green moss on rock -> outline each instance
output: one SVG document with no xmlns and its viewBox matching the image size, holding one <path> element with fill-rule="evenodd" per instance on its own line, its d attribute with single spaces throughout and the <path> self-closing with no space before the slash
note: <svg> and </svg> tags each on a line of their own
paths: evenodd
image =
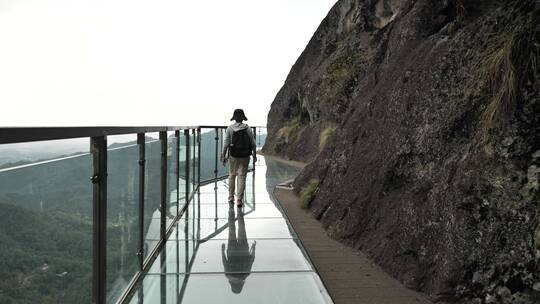
<svg viewBox="0 0 540 304">
<path fill-rule="evenodd" d="M 303 124 L 300 116 L 294 118 L 287 124 L 278 131 L 278 137 L 286 143 L 290 143 L 295 141 L 301 133 L 302 133 L 306 126 Z"/>
<path fill-rule="evenodd" d="M 332 137 L 336 130 L 336 127 L 329 127 L 322 131 L 320 135 L 319 148 L 319 152 L 323 150 L 327 144 L 329 138 Z"/>
<path fill-rule="evenodd" d="M 320 182 L 318 179 L 312 179 L 306 187 L 302 189 L 301 194 L 300 192 L 301 202 L 301 207 L 305 209 L 307 209 L 314 198 L 317 191 L 318 191 Z"/>
</svg>

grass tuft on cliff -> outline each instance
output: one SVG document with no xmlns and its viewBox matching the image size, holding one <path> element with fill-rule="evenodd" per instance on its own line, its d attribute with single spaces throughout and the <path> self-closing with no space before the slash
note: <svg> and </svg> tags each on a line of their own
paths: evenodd
<svg viewBox="0 0 540 304">
<path fill-rule="evenodd" d="M 479 71 L 481 79 L 487 79 L 492 95 L 488 104 L 482 115 L 482 127 L 483 135 L 486 136 L 493 127 L 495 123 L 496 118 L 509 111 L 515 103 L 517 87 L 515 66 L 512 59 L 515 36 L 511 33 L 505 33 L 494 39 L 492 46 L 487 50 L 483 60 L 481 61 Z"/>
<path fill-rule="evenodd" d="M 322 131 L 320 135 L 319 146 L 319 152 L 320 152 L 324 149 L 327 144 L 329 138 L 333 136 L 336 130 L 336 127 L 329 127 Z"/>
<path fill-rule="evenodd" d="M 287 125 L 278 130 L 278 137 L 285 141 L 285 143 L 289 143 L 295 140 L 298 136 L 305 129 L 305 125 L 303 124 L 300 116 L 293 118 Z"/>
<path fill-rule="evenodd" d="M 518 23 L 507 26 L 503 31 L 494 35 L 477 66 L 478 81 L 487 81 L 490 95 L 487 105 L 481 117 L 481 143 L 487 142 L 490 133 L 496 124 L 497 120 L 512 113 L 520 98 L 519 91 L 530 79 L 538 77 L 540 58 L 540 31 L 536 24 L 540 21 L 536 15 L 533 21 L 518 17 Z M 524 9 L 517 7 L 516 11 Z M 513 14 L 519 16 L 519 12 Z"/>
<path fill-rule="evenodd" d="M 535 254 L 538 256 L 540 256 L 540 225 L 538 225 L 535 231 L 534 238 L 534 244 Z"/>
<path fill-rule="evenodd" d="M 312 179 L 306 187 L 301 190 L 300 194 L 301 202 L 301 206 L 303 209 L 307 209 L 314 198 L 317 191 L 318 191 L 320 182 L 318 179 Z"/>
</svg>

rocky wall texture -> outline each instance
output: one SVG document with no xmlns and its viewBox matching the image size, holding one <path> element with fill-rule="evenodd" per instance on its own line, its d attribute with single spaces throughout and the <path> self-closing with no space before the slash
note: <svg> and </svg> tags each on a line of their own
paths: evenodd
<svg viewBox="0 0 540 304">
<path fill-rule="evenodd" d="M 331 10 L 292 69 L 283 87 L 277 95 L 268 117 L 268 137 L 263 152 L 310 163 L 295 181 L 296 190 L 315 189 L 308 206 L 331 236 L 368 253 L 378 264 L 409 287 L 425 292 L 438 302 L 485 303 L 540 303 L 540 288 L 538 214 L 540 199 L 540 58 L 539 1 L 421 0 L 340 0 Z"/>
</svg>

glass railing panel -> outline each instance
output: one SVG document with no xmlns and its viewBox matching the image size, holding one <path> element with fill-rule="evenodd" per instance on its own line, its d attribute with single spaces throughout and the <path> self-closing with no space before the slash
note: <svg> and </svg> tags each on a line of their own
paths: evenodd
<svg viewBox="0 0 540 304">
<path fill-rule="evenodd" d="M 90 180 L 92 173 L 92 157 L 89 153 L 89 138 L 38 142 L 20 144 L 0 145 L 0 234 L 0 303 L 91 303 L 92 269 L 92 184 Z"/>
<path fill-rule="evenodd" d="M 189 205 L 193 207 L 190 211 L 190 225 L 189 229 L 192 236 L 193 234 L 195 240 L 198 238 L 200 233 L 199 216 L 199 209 L 200 195 L 200 191 L 197 191 L 194 195 L 192 200 Z"/>
<path fill-rule="evenodd" d="M 195 186 L 198 182 L 199 172 L 199 165 L 198 160 L 199 162 L 199 153 L 198 155 L 199 149 L 198 142 L 199 136 L 197 132 L 195 132 L 191 140 L 192 140 L 193 162 L 193 183 Z"/>
<path fill-rule="evenodd" d="M 187 159 L 186 158 L 187 149 L 186 144 L 186 137 L 184 134 L 183 129 L 180 133 L 180 150 L 179 154 L 180 164 L 178 184 L 180 201 L 180 207 L 182 207 L 186 202 L 186 174 Z"/>
<path fill-rule="evenodd" d="M 223 153 L 224 147 L 224 143 L 225 129 L 219 129 L 218 134 L 219 156 Z M 218 176 L 222 177 L 228 175 L 229 171 L 229 162 L 228 162 L 224 165 L 222 162 L 218 163 Z"/>
<path fill-rule="evenodd" d="M 254 166 L 253 157 L 250 157 L 250 162 L 249 160 L 248 168 L 249 170 L 253 170 L 254 168 Z M 257 132 L 252 128 L 251 127 L 252 133 L 255 132 Z"/>
<path fill-rule="evenodd" d="M 262 149 L 266 141 L 267 133 L 267 128 L 265 127 L 257 127 L 255 132 L 256 138 L 257 150 Z"/>
<path fill-rule="evenodd" d="M 161 188 L 161 145 L 159 139 L 159 133 L 147 133 L 145 140 L 145 180 L 144 219 L 144 232 L 145 240 L 154 240 L 159 239 L 160 230 L 161 208 L 160 210 L 161 198 L 160 190 Z M 152 251 L 156 244 L 154 241 L 145 241 L 144 247 L 143 249 L 145 258 Z"/>
<path fill-rule="evenodd" d="M 194 167 L 195 163 L 194 158 L 195 160 L 194 153 L 194 135 L 191 129 L 187 131 L 189 131 L 189 136 L 187 139 L 187 144 L 188 156 L 186 165 L 189 167 L 189 176 L 187 181 L 188 183 L 188 199 L 190 198 L 189 197 L 193 191 L 194 187 Z"/>
<path fill-rule="evenodd" d="M 168 132 L 167 139 L 167 209 L 166 207 L 167 213 L 166 215 L 167 219 L 167 227 L 169 227 L 173 222 L 177 214 L 178 206 L 178 178 L 177 174 L 178 156 L 178 138 L 176 138 L 174 130 L 173 132 Z"/>
<path fill-rule="evenodd" d="M 245 203 L 250 205 L 255 204 L 255 198 L 253 178 L 253 172 L 248 172 L 247 176 L 246 177 L 246 184 L 244 194 L 244 201 Z"/>
<path fill-rule="evenodd" d="M 219 165 L 219 147 L 218 142 L 216 139 L 216 129 L 202 129 L 201 134 L 201 182 L 217 178 L 218 176 L 216 171 L 215 173 L 216 165 L 220 166 Z"/>
<path fill-rule="evenodd" d="M 108 174 L 107 179 L 107 244 L 107 303 L 113 303 L 119 298 L 131 279 L 139 269 L 139 260 L 137 254 L 139 250 L 139 226 L 138 222 L 139 216 L 139 149 L 137 143 L 137 134 L 131 135 L 111 136 L 107 137 L 108 146 L 107 153 Z"/>
<path fill-rule="evenodd" d="M 257 151 L 260 151 L 264 145 L 266 141 L 267 133 L 267 128 L 263 127 L 257 127 L 255 131 L 256 139 Z M 258 163 L 253 164 L 253 168 L 254 170 L 258 166 L 264 167 L 264 159 L 262 156 L 258 155 Z"/>
</svg>

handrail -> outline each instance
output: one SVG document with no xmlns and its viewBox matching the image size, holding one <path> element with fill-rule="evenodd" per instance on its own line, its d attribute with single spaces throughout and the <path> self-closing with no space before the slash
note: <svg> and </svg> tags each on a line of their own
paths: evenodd
<svg viewBox="0 0 540 304">
<path fill-rule="evenodd" d="M 180 127 L 17 127 L 9 128 L 0 128 L 0 144 L 28 142 L 47 140 L 69 139 L 73 138 L 90 137 L 142 133 L 145 133 L 171 131 L 180 129 Z"/>
<path fill-rule="evenodd" d="M 226 128 L 229 126 L 217 125 L 200 125 L 202 126 L 197 126 L 193 128 L 202 128 L 206 129 L 213 128 Z M 249 125 L 250 127 L 255 128 L 268 128 L 265 126 L 263 126 Z"/>
<path fill-rule="evenodd" d="M 227 126 L 220 126 L 203 125 L 199 126 L 151 126 L 129 127 L 123 126 L 83 127 L 4 127 L 0 128 L 0 144 L 17 143 L 50 140 L 69 139 L 73 138 L 92 137 L 141 133 L 145 133 L 169 131 L 173 131 L 186 129 L 221 128 L 227 128 Z M 258 128 L 267 128 L 264 126 L 250 126 Z"/>
</svg>

